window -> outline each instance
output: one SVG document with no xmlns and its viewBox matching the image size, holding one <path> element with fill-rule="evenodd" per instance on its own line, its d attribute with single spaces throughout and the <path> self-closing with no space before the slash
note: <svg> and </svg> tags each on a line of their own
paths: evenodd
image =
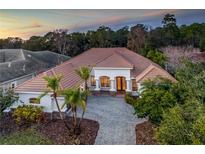
<svg viewBox="0 0 205 154">
<path fill-rule="evenodd" d="M 102 87 L 110 87 L 110 82 L 109 77 L 104 76 L 100 78 L 101 86 Z"/>
<path fill-rule="evenodd" d="M 16 82 L 12 82 L 11 85 L 11 87 L 13 90 L 16 86 Z"/>
<path fill-rule="evenodd" d="M 91 86 L 96 86 L 96 81 L 94 77 L 95 76 L 91 76 Z"/>
<path fill-rule="evenodd" d="M 132 79 L 132 91 L 137 91 L 138 90 L 136 80 L 134 79 Z"/>
<path fill-rule="evenodd" d="M 40 104 L 40 101 L 36 98 L 30 98 L 29 101 L 29 103 L 34 104 Z"/>
</svg>

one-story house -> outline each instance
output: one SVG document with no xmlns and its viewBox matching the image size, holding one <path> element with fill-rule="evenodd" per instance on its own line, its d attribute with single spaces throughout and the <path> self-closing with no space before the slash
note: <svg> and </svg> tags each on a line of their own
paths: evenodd
<svg viewBox="0 0 205 154">
<path fill-rule="evenodd" d="M 88 50 L 77 56 L 72 58 L 65 62 L 40 74 L 32 79 L 25 82 L 17 87 L 15 91 L 19 96 L 19 101 L 14 105 L 18 106 L 21 101 L 27 104 L 32 104 L 32 100 L 39 96 L 42 92 L 47 90 L 46 83 L 43 77 L 47 76 L 51 76 L 62 75 L 63 77 L 60 84 L 60 88 L 63 89 L 75 87 L 77 85 L 83 88 L 83 80 L 76 74 L 75 70 L 82 66 L 86 66 L 91 68 L 91 73 L 88 85 L 91 91 L 96 91 L 123 92 L 137 92 L 140 88 L 143 81 L 159 76 L 167 78 L 173 81 L 176 81 L 171 75 L 157 64 L 146 58 L 126 48 L 92 48 Z M 46 112 L 52 112 L 57 110 L 54 102 L 50 94 L 46 94 L 37 105 L 44 106 Z M 59 97 L 59 102 L 61 105 L 64 101 L 64 97 Z"/>
<path fill-rule="evenodd" d="M 59 64 L 60 64 L 69 59 L 69 57 L 49 51 L 31 51 L 20 49 L 0 49 L 0 86 L 4 91 L 9 88 L 14 88 L 18 86 L 20 84 L 30 79 L 38 74 L 47 70 Z"/>
</svg>

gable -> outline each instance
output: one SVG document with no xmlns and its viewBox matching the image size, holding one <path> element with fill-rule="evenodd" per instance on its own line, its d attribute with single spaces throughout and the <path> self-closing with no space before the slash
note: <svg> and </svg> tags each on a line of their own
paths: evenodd
<svg viewBox="0 0 205 154">
<path fill-rule="evenodd" d="M 162 69 L 156 67 L 152 65 L 150 65 L 147 69 L 138 76 L 136 78 L 137 82 L 140 82 L 141 83 L 149 79 L 153 79 L 157 77 L 158 76 L 169 79 L 170 80 L 174 82 L 176 82 L 176 78 L 175 80 L 169 73 Z"/>
</svg>

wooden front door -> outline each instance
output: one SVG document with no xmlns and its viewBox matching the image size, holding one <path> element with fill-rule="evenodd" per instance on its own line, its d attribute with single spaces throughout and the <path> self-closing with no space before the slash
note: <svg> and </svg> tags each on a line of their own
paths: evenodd
<svg viewBox="0 0 205 154">
<path fill-rule="evenodd" d="M 117 91 L 125 91 L 126 89 L 126 82 L 125 77 L 116 77 L 116 83 Z"/>
</svg>

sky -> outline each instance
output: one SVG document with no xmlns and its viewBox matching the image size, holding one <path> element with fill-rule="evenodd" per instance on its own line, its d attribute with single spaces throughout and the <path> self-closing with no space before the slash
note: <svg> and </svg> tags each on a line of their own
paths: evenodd
<svg viewBox="0 0 205 154">
<path fill-rule="evenodd" d="M 37 10 L 0 10 L 0 38 L 15 37 L 20 37 L 23 39 L 28 39 L 32 36 L 44 35 L 48 32 L 57 29 L 68 29 L 70 33 L 73 32 L 85 32 L 88 30 L 94 30 L 103 25 L 108 26 L 115 30 L 120 28 L 124 26 L 132 26 L 139 23 L 154 27 L 161 26 L 161 22 L 165 14 L 170 13 L 175 15 L 177 20 L 177 25 L 187 24 L 187 25 L 191 24 L 195 22 L 201 23 L 205 22 L 205 10 L 161 10 L 157 9 L 153 10 L 119 10 L 47 10 Z"/>
</svg>

